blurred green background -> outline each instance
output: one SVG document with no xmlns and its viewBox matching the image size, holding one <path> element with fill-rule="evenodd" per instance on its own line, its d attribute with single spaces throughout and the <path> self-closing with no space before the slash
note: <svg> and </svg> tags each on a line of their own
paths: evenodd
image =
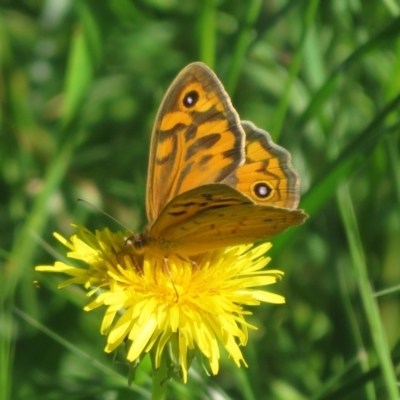
<svg viewBox="0 0 400 400">
<path fill-rule="evenodd" d="M 189 62 L 200 60 L 212 67 L 225 85 L 242 119 L 252 120 L 292 153 L 293 163 L 302 177 L 302 207 L 311 215 L 305 224 L 273 240 L 271 268 L 285 271 L 284 281 L 268 289 L 284 295 L 288 303 L 280 306 L 262 304 L 248 320 L 260 328 L 251 332 L 248 346 L 243 349 L 249 367 L 239 369 L 223 354 L 219 376 L 209 378 L 194 364 L 187 386 L 171 381 L 169 399 L 399 399 L 396 377 L 400 359 L 400 167 L 399 142 L 400 120 L 400 1 L 339 0 L 331 1 L 248 0 L 111 0 L 102 2 L 93 0 L 3 0 L 0 5 L 0 252 L 1 256 L 0 399 L 149 399 L 152 374 L 148 360 L 141 365 L 132 388 L 127 386 L 128 367 L 103 352 L 106 338 L 99 334 L 102 310 L 86 313 L 81 309 L 89 301 L 81 287 L 56 288 L 62 277 L 33 272 L 36 264 L 51 264 L 66 253 L 51 234 L 55 230 L 67 236 L 73 232 L 72 222 L 83 224 L 94 230 L 107 226 L 116 231 L 121 227 L 76 199 L 81 197 L 103 209 L 135 231 L 145 225 L 144 199 L 149 141 L 153 120 L 162 96 L 175 75 Z"/>
</svg>

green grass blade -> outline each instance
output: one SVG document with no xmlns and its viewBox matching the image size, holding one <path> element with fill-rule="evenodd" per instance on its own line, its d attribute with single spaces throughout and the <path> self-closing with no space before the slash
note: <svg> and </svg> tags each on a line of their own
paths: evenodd
<svg viewBox="0 0 400 400">
<path fill-rule="evenodd" d="M 62 121 L 62 135 L 65 139 L 57 154 L 49 164 L 43 182 L 43 188 L 34 200 L 32 207 L 26 219 L 15 237 L 7 270 L 1 283 L 1 300 L 7 304 L 7 308 L 2 308 L 2 318 L 11 320 L 11 307 L 14 301 L 17 285 L 21 284 L 23 303 L 31 315 L 37 317 L 38 313 L 36 300 L 32 282 L 33 271 L 32 266 L 37 244 L 32 235 L 42 236 L 48 219 L 48 208 L 51 197 L 56 191 L 65 177 L 66 170 L 70 164 L 80 133 L 76 126 L 76 117 L 79 107 L 82 103 L 89 86 L 93 66 L 93 62 L 88 62 L 87 48 L 84 44 L 84 37 L 81 30 L 78 30 L 72 44 L 71 60 L 67 70 L 65 102 L 66 106 Z M 7 348 L 12 352 L 12 338 L 11 334 L 13 325 L 10 321 L 10 328 L 9 335 L 2 336 L 1 347 L 5 352 Z M 10 353 L 1 356 L 6 364 L 11 364 Z M 67 123 L 70 128 L 75 125 L 73 129 L 67 129 Z M 75 69 L 81 69 L 76 73 Z M 84 79 L 90 79 L 84 83 Z"/>
<path fill-rule="evenodd" d="M 304 126 L 307 122 L 317 114 L 329 97 L 333 95 L 340 76 L 355 63 L 359 62 L 362 57 L 374 50 L 379 50 L 382 45 L 386 45 L 391 41 L 397 38 L 400 32 L 400 17 L 397 17 L 387 26 L 376 35 L 365 43 L 359 47 L 334 69 L 332 73 L 318 91 L 314 94 L 305 110 L 297 121 L 295 128 L 299 129 Z"/>
<path fill-rule="evenodd" d="M 400 121 L 393 125 L 387 128 L 381 128 L 385 120 L 400 104 L 400 94 L 396 98 L 391 101 L 355 139 L 344 148 L 337 158 L 327 165 L 324 171 L 311 188 L 303 197 L 300 204 L 311 217 L 334 195 L 337 186 L 342 179 L 350 174 L 352 170 L 362 164 L 365 159 L 385 136 L 394 132 L 399 132 L 400 125 Z M 299 228 L 290 230 L 284 235 L 274 239 L 273 253 L 278 253 L 292 236 L 297 234 Z"/>
<path fill-rule="evenodd" d="M 311 214 L 317 211 L 322 204 L 325 203 L 328 198 L 332 196 L 341 177 L 345 177 L 351 169 L 356 165 L 352 164 L 358 160 L 364 160 L 360 156 L 364 157 L 372 153 L 375 146 L 389 133 L 398 130 L 398 123 L 386 129 L 381 126 L 384 122 L 385 118 L 399 106 L 400 102 L 400 94 L 395 99 L 388 104 L 374 119 L 339 155 L 336 160 L 329 164 L 321 175 L 320 179 L 314 184 L 312 188 L 303 198 L 302 204 Z"/>
<path fill-rule="evenodd" d="M 251 0 L 248 4 L 246 13 L 243 24 L 242 24 L 234 50 L 232 59 L 230 63 L 229 72 L 226 82 L 226 88 L 231 97 L 233 97 L 236 86 L 240 73 L 242 64 L 249 46 L 251 34 L 253 29 L 253 26 L 259 15 L 262 3 L 261 0 Z"/>
<path fill-rule="evenodd" d="M 377 358 L 380 364 L 383 379 L 388 396 L 391 400 L 395 400 L 400 398 L 395 371 L 394 370 L 386 337 L 386 334 L 381 322 L 378 305 L 374 297 L 367 270 L 366 260 L 352 203 L 347 185 L 343 184 L 338 190 L 338 203 L 345 229 L 352 261 L 352 268 L 361 298 L 365 314 L 369 323 L 369 328 L 373 341 Z"/>
<path fill-rule="evenodd" d="M 358 390 L 380 376 L 381 372 L 379 366 L 372 368 L 366 373 L 360 375 L 341 386 L 327 395 L 323 395 L 316 399 L 321 400 L 335 400 L 340 399 L 351 398 L 355 391 Z M 393 359 L 394 364 L 399 363 L 400 357 L 398 356 Z"/>
<path fill-rule="evenodd" d="M 92 78 L 92 61 L 90 57 L 89 44 L 81 26 L 77 26 L 74 31 L 69 62 L 65 84 L 64 95 L 64 109 L 62 121 L 62 125 L 64 128 L 72 122 L 79 109 L 82 105 L 90 85 Z"/>
<path fill-rule="evenodd" d="M 309 31 L 314 21 L 316 12 L 319 4 L 319 0 L 310 0 L 308 3 L 304 19 L 304 24 L 299 43 L 290 66 L 289 71 L 288 79 L 284 89 L 282 97 L 275 112 L 275 116 L 272 122 L 270 130 L 271 135 L 275 141 L 278 141 L 289 104 L 292 87 L 298 75 L 303 54 L 304 45 Z"/>
<path fill-rule="evenodd" d="M 200 54 L 200 59 L 205 63 L 211 68 L 214 68 L 215 64 L 216 46 L 216 13 L 217 13 L 215 0 L 204 0 L 201 13 L 200 26 L 200 36 L 199 34 L 200 40 L 199 44 Z"/>
<path fill-rule="evenodd" d="M 111 368 L 100 361 L 95 359 L 86 352 L 67 341 L 59 335 L 48 328 L 18 308 L 14 308 L 14 312 L 17 316 L 25 321 L 36 329 L 39 330 L 48 336 L 60 345 L 66 348 L 70 352 L 78 356 L 84 362 L 92 366 L 108 377 L 112 377 L 113 383 L 125 388 L 127 385 L 126 377 L 117 372 L 115 369 Z M 137 385 L 133 384 L 128 387 L 133 392 L 140 394 L 146 398 L 150 398 L 150 393 L 146 390 Z"/>
</svg>

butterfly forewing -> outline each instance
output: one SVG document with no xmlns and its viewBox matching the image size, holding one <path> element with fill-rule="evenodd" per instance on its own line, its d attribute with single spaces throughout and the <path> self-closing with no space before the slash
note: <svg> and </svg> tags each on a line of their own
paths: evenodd
<svg viewBox="0 0 400 400">
<path fill-rule="evenodd" d="M 218 79 L 212 71 L 202 63 L 193 63 L 186 67 L 175 79 L 164 98 L 157 115 L 151 142 L 147 188 L 147 207 L 148 221 L 154 222 L 166 204 L 172 199 L 178 195 L 199 186 L 221 181 L 244 162 L 244 133 L 237 114 L 231 104 L 230 100 Z"/>
</svg>

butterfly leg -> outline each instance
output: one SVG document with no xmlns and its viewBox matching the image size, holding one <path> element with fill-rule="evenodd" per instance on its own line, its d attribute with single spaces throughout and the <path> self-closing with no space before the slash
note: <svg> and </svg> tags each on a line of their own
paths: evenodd
<svg viewBox="0 0 400 400">
<path fill-rule="evenodd" d="M 143 256 L 141 255 L 137 255 L 136 253 L 132 254 L 132 252 L 129 247 L 124 248 L 126 249 L 120 250 L 118 251 L 113 248 L 112 247 L 112 251 L 116 258 L 118 263 L 119 264 L 125 269 L 133 267 L 137 273 L 141 274 L 142 272 L 143 274 Z M 125 258 L 125 257 L 129 257 L 129 261 Z"/>
<path fill-rule="evenodd" d="M 179 255 L 176 256 L 182 261 L 190 264 L 191 264 L 191 266 L 196 268 L 198 271 L 198 267 L 196 262 L 191 260 L 189 260 Z"/>
<path fill-rule="evenodd" d="M 125 264 L 124 259 L 124 255 L 127 253 L 123 250 L 117 251 L 113 248 L 112 247 L 112 251 L 115 256 L 117 260 L 117 261 L 121 266 Z"/>
<path fill-rule="evenodd" d="M 179 300 L 179 294 L 176 287 L 170 270 L 168 264 L 168 260 L 165 256 L 163 259 L 164 263 L 164 266 L 171 280 L 171 282 L 177 296 L 176 300 L 176 304 Z"/>
</svg>

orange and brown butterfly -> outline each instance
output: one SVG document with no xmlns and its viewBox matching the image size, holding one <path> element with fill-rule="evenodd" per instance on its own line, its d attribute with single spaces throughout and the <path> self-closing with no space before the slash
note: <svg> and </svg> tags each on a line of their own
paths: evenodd
<svg viewBox="0 0 400 400">
<path fill-rule="evenodd" d="M 143 232 L 130 238 L 130 242 L 138 253 L 145 251 L 163 257 L 175 255 L 185 258 L 207 251 L 234 245 L 252 243 L 268 239 L 295 225 L 301 224 L 308 215 L 296 208 L 299 201 L 299 176 L 292 166 L 290 154 L 283 148 L 273 143 L 269 135 L 249 122 L 241 121 L 219 79 L 204 63 L 196 62 L 189 65 L 182 70 L 170 86 L 159 108 L 152 133 L 147 184 L 146 203 L 148 224 Z"/>
</svg>

